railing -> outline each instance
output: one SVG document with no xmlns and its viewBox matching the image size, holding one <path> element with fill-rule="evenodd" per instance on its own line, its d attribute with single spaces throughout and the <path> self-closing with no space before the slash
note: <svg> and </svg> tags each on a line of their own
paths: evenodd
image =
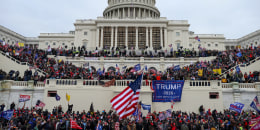
<svg viewBox="0 0 260 130">
<path fill-rule="evenodd" d="M 108 80 L 104 80 L 100 81 L 96 80 L 84 80 L 83 82 L 83 86 L 95 86 L 104 84 L 104 83 L 110 81 Z M 116 80 L 114 85 L 111 86 L 127 86 L 132 82 L 135 80 Z M 145 81 L 144 79 L 142 82 L 142 86 L 151 86 L 152 82 L 151 80 Z M 101 83 L 102 81 L 103 83 Z"/>
<path fill-rule="evenodd" d="M 29 85 L 28 81 L 13 81 L 12 84 L 12 86 L 24 87 L 28 87 Z M 37 82 L 37 84 L 33 87 L 40 88 L 44 88 L 45 86 L 44 82 Z"/>
<path fill-rule="evenodd" d="M 222 88 L 233 88 L 233 85 L 230 83 L 222 83 Z"/>
<path fill-rule="evenodd" d="M 73 80 L 72 78 L 72 80 L 68 79 L 62 79 L 60 80 L 56 80 L 56 85 L 68 85 L 66 86 L 73 85 L 77 85 L 77 80 Z M 48 83 L 47 82 L 47 84 L 48 84 Z"/>
<path fill-rule="evenodd" d="M 255 83 L 240 83 L 239 86 L 239 88 L 256 88 L 256 87 Z"/>
<path fill-rule="evenodd" d="M 43 82 L 37 82 L 36 86 L 33 86 L 37 88 L 41 88 L 45 87 L 45 83 Z"/>
<path fill-rule="evenodd" d="M 26 81 L 14 81 L 12 84 L 12 86 L 20 86 L 27 87 L 28 86 L 28 82 Z"/>
<path fill-rule="evenodd" d="M 0 53 L 4 56 L 5 56 L 18 64 L 23 65 L 30 66 L 28 67 L 32 66 L 27 62 L 21 62 L 18 60 L 17 60 L 11 56 L 7 55 L 5 55 L 7 54 L 2 51 L 0 51 Z M 38 68 L 37 67 L 37 71 L 45 75 L 48 74 L 42 70 Z"/>
<path fill-rule="evenodd" d="M 239 83 L 238 86 L 238 88 L 248 88 L 246 89 L 251 88 L 256 88 L 256 84 L 254 83 Z M 233 88 L 233 84 L 231 83 L 222 83 L 222 88 Z"/>
</svg>

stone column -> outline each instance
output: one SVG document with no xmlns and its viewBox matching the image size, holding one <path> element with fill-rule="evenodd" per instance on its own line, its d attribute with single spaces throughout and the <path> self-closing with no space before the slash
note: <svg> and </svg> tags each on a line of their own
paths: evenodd
<svg viewBox="0 0 260 130">
<path fill-rule="evenodd" d="M 138 50 L 138 46 L 139 48 L 138 43 L 138 38 L 139 40 L 138 35 L 138 27 L 136 27 L 136 43 L 135 50 Z"/>
<path fill-rule="evenodd" d="M 163 30 L 162 29 L 164 28 L 160 27 L 160 45 L 162 48 L 163 50 L 163 31 L 162 33 Z"/>
<path fill-rule="evenodd" d="M 153 39 L 152 34 L 153 30 L 151 26 L 150 29 L 150 50 L 153 50 L 153 42 L 152 37 Z"/>
<path fill-rule="evenodd" d="M 112 25 L 111 30 L 111 44 L 110 49 L 112 49 L 114 40 L 114 27 Z"/>
<path fill-rule="evenodd" d="M 149 43 L 148 42 L 149 38 L 148 33 L 148 27 L 146 27 L 146 46 L 149 47 Z"/>
<path fill-rule="evenodd" d="M 117 46 L 117 39 L 118 27 L 116 25 L 115 30 L 115 49 Z"/>
<path fill-rule="evenodd" d="M 103 49 L 103 27 L 101 27 L 101 49 Z"/>
<path fill-rule="evenodd" d="M 128 27 L 126 26 L 125 34 L 126 34 L 125 38 L 125 42 L 126 50 L 128 49 Z"/>
<path fill-rule="evenodd" d="M 138 17 L 141 18 L 141 9 L 139 7 Z"/>
<path fill-rule="evenodd" d="M 136 11 L 134 7 L 133 16 L 134 20 L 135 18 L 135 11 Z"/>
<path fill-rule="evenodd" d="M 233 89 L 233 96 L 234 102 L 240 102 L 240 97 L 241 93 L 239 87 L 239 83 L 238 82 L 234 82 L 232 83 Z"/>
<path fill-rule="evenodd" d="M 118 9 L 118 12 L 117 17 L 120 18 L 120 9 Z"/>
<path fill-rule="evenodd" d="M 165 44 L 164 49 L 166 45 L 167 47 L 168 45 L 168 40 L 167 35 L 168 31 L 167 33 L 167 28 L 165 26 L 164 31 L 164 46 Z"/>
<path fill-rule="evenodd" d="M 123 18 L 125 18 L 125 9 L 123 7 Z"/>
<path fill-rule="evenodd" d="M 130 8 L 128 8 L 128 18 L 130 18 Z"/>
<path fill-rule="evenodd" d="M 96 34 L 96 47 L 100 48 L 99 43 L 99 29 L 101 28 L 97 27 Z"/>
</svg>

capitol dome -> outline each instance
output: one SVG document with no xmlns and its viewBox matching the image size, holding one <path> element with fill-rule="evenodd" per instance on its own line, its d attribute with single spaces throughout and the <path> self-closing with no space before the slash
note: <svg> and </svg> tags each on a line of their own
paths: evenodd
<svg viewBox="0 0 260 130">
<path fill-rule="evenodd" d="M 155 7 L 156 0 L 108 0 L 108 7 L 104 10 L 103 14 L 104 18 L 108 19 L 112 19 L 116 18 L 121 19 L 140 19 L 149 18 L 156 19 L 160 18 L 160 14 L 159 10 Z"/>
</svg>

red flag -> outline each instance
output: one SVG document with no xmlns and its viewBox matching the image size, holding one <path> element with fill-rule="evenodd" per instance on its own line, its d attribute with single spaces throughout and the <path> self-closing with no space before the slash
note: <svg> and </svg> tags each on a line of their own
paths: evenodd
<svg viewBox="0 0 260 130">
<path fill-rule="evenodd" d="M 140 75 L 134 82 L 130 83 L 130 85 L 120 93 L 116 96 L 110 101 L 112 105 L 112 106 L 116 111 L 120 118 L 121 119 L 126 118 L 128 116 L 133 114 L 137 107 L 138 102 L 140 93 L 141 85 L 141 83 L 143 75 Z"/>
<path fill-rule="evenodd" d="M 259 130 L 260 128 L 260 122 L 257 123 L 257 124 L 250 128 L 252 129 L 249 130 Z"/>
<path fill-rule="evenodd" d="M 82 129 L 74 120 L 70 120 L 70 124 L 72 129 Z"/>
</svg>

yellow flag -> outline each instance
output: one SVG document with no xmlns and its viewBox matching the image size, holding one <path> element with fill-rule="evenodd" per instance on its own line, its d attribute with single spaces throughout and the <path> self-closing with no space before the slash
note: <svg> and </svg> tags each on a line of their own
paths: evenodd
<svg viewBox="0 0 260 130">
<path fill-rule="evenodd" d="M 220 76 L 222 73 L 222 69 L 217 69 L 217 72 Z"/>
<path fill-rule="evenodd" d="M 217 72 L 217 69 L 213 69 L 214 74 L 218 73 Z"/>
<path fill-rule="evenodd" d="M 204 70 L 200 69 L 198 71 L 198 76 L 202 77 L 203 75 L 203 71 Z"/>
<path fill-rule="evenodd" d="M 61 60 L 60 58 L 59 63 L 62 62 L 62 58 Z"/>
<path fill-rule="evenodd" d="M 19 43 L 17 44 L 21 47 L 24 47 L 24 43 Z"/>
<path fill-rule="evenodd" d="M 66 92 L 66 99 L 69 103 L 70 99 L 70 94 L 69 96 Z"/>
</svg>

